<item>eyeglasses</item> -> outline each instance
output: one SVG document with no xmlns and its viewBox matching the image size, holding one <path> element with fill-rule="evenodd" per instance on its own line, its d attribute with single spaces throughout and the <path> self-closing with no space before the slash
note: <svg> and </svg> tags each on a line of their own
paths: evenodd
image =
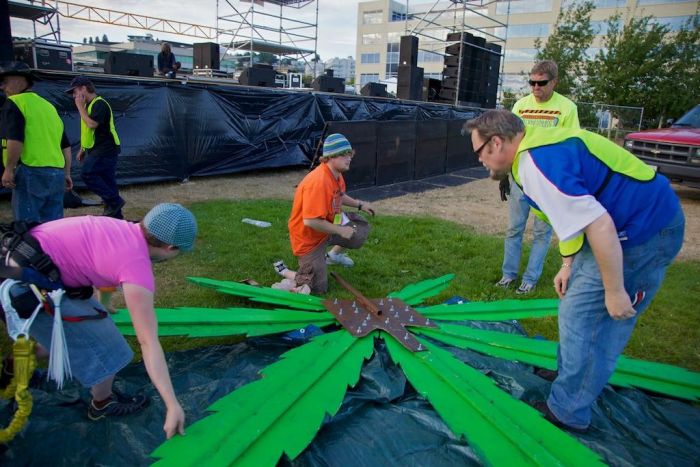
<svg viewBox="0 0 700 467">
<path fill-rule="evenodd" d="M 485 148 L 488 143 L 492 140 L 493 136 L 487 140 L 477 149 L 473 152 L 479 157 L 480 156 L 480 152 Z"/>
<path fill-rule="evenodd" d="M 528 82 L 530 86 L 534 87 L 536 85 L 540 87 L 543 87 L 547 85 L 551 80 L 529 80 Z"/>
</svg>

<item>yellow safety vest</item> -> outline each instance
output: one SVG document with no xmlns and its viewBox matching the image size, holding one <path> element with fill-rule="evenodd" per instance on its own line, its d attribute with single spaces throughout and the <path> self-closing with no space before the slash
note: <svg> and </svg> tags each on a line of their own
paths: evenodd
<svg viewBox="0 0 700 467">
<path fill-rule="evenodd" d="M 86 123 L 81 118 L 81 147 L 84 149 L 90 149 L 94 147 L 95 141 L 95 129 L 88 127 Z M 116 145 L 120 146 L 120 141 L 115 128 L 113 113 L 110 105 L 104 99 L 97 95 L 89 104 L 87 108 L 88 116 L 91 116 L 91 111 L 94 104 L 100 100 L 106 104 L 110 113 L 110 118 L 109 125 L 112 136 Z"/>
<path fill-rule="evenodd" d="M 522 188 L 518 172 L 521 153 L 529 149 L 556 144 L 571 138 L 576 138 L 582 141 L 591 155 L 595 157 L 608 167 L 612 172 L 621 174 L 639 181 L 651 181 L 656 176 L 656 172 L 650 167 L 631 153 L 615 143 L 600 135 L 585 130 L 566 128 L 548 128 L 526 127 L 525 134 L 519 145 L 511 170 L 514 181 Z M 584 234 L 582 233 L 568 240 L 559 242 L 560 254 L 565 257 L 575 255 L 582 248 L 584 241 Z M 531 207 L 536 216 L 545 222 L 551 224 L 546 215 L 538 209 Z"/>
<path fill-rule="evenodd" d="M 25 92 L 8 97 L 18 108 L 24 117 L 25 122 L 23 148 L 20 158 L 22 164 L 32 167 L 48 167 L 63 168 L 66 163 L 61 149 L 61 143 L 64 126 L 54 106 L 46 100 L 33 92 Z M 3 140 L 3 164 L 7 165 L 7 147 L 6 140 Z"/>
</svg>

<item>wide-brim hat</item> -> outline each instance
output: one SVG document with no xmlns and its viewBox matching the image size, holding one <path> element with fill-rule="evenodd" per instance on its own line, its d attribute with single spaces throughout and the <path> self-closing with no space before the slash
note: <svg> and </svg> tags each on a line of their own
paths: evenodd
<svg viewBox="0 0 700 467">
<path fill-rule="evenodd" d="M 30 84 L 34 82 L 34 77 L 33 72 L 29 66 L 26 63 L 17 61 L 0 61 L 0 80 L 6 76 L 22 76 L 26 78 Z"/>
</svg>

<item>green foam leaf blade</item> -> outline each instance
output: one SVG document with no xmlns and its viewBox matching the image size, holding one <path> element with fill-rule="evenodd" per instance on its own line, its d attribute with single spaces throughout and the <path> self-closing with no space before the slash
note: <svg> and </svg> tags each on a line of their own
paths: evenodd
<svg viewBox="0 0 700 467">
<path fill-rule="evenodd" d="M 236 282 L 224 281 L 198 277 L 187 277 L 189 281 L 201 286 L 211 288 L 223 293 L 244 297 L 257 302 L 281 305 L 303 310 L 314 311 L 320 311 L 325 309 L 320 298 L 315 296 L 309 295 L 298 294 L 283 290 L 279 290 L 266 287 L 257 287 Z"/>
<path fill-rule="evenodd" d="M 416 305 L 421 303 L 426 299 L 438 294 L 448 287 L 450 283 L 455 276 L 454 274 L 448 274 L 437 278 L 423 281 L 413 284 L 408 285 L 398 292 L 393 292 L 387 296 L 394 298 L 397 298 L 410 305 Z"/>
<path fill-rule="evenodd" d="M 438 328 L 412 328 L 415 332 L 459 348 L 466 348 L 496 357 L 520 362 L 552 370 L 557 370 L 557 343 L 555 342 L 495 331 L 477 329 L 464 326 L 441 323 Z M 610 380 L 610 384 L 623 387 L 634 387 L 692 401 L 700 401 L 700 373 L 690 371 L 676 366 L 640 360 L 622 356 L 618 360 L 616 369 Z"/>
<path fill-rule="evenodd" d="M 187 435 L 172 438 L 153 451 L 152 456 L 160 459 L 155 465 L 198 466 L 275 466 L 284 452 L 292 459 L 302 452 L 313 439 L 326 415 L 334 415 L 340 407 L 348 386 L 354 386 L 358 381 L 363 362 L 373 354 L 375 332 L 358 340 L 344 330 L 315 337 L 309 343 L 286 352 L 280 360 L 261 371 L 262 378 L 244 386 L 218 400 L 207 409 L 215 412 L 187 428 Z"/>
<path fill-rule="evenodd" d="M 321 327 L 334 323 L 336 319 L 328 312 L 313 312 L 293 310 L 273 310 L 242 308 L 215 309 L 211 308 L 159 308 L 155 310 L 158 321 L 158 336 L 213 337 L 235 335 L 246 335 L 250 337 L 264 335 L 268 335 L 302 328 L 312 324 Z M 128 312 L 126 310 L 111 316 L 118 328 L 124 335 L 135 335 L 131 320 Z"/>
<path fill-rule="evenodd" d="M 414 353 L 407 350 L 392 337 L 382 333 L 393 361 L 400 365 L 412 385 L 436 410 L 454 433 L 459 436 L 464 436 L 486 465 L 554 465 L 583 466 L 604 465 L 598 455 L 576 440 L 544 419 L 540 413 L 526 404 L 515 399 L 498 388 L 491 379 L 460 361 L 448 352 L 421 340 L 428 350 Z"/>
<path fill-rule="evenodd" d="M 447 320 L 502 321 L 553 316 L 558 314 L 559 299 L 541 299 L 519 300 L 510 299 L 490 302 L 469 302 L 451 305 L 443 304 L 420 308 L 420 313 L 432 319 Z"/>
</svg>

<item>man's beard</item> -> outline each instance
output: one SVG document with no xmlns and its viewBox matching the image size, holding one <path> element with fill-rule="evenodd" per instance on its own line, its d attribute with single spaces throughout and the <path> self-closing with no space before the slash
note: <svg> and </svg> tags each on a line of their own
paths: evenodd
<svg viewBox="0 0 700 467">
<path fill-rule="evenodd" d="M 495 170 L 489 170 L 491 179 L 496 181 L 500 181 L 507 178 L 509 174 L 509 171 L 505 170 L 493 171 Z"/>
</svg>

